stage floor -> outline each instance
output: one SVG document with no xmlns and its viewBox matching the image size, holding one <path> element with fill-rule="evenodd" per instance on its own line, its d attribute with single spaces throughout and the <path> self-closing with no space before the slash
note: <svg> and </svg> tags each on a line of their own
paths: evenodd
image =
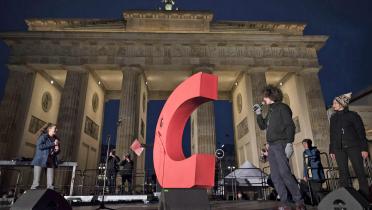
<svg viewBox="0 0 372 210">
<path fill-rule="evenodd" d="M 276 209 L 276 208 L 279 204 L 279 202 L 271 201 L 213 201 L 215 202 L 211 202 L 211 209 L 214 210 L 241 210 L 245 209 L 245 210 L 249 209 L 254 210 L 271 210 Z M 138 210 L 142 209 L 147 210 L 157 210 L 158 206 L 158 204 L 149 204 L 133 203 L 130 203 L 126 204 L 109 204 L 105 206 L 107 207 L 118 210 Z M 96 209 L 100 206 L 82 206 L 78 207 L 73 207 L 74 210 L 91 210 Z M 318 208 L 310 206 L 306 206 L 308 210 L 315 210 Z"/>
</svg>

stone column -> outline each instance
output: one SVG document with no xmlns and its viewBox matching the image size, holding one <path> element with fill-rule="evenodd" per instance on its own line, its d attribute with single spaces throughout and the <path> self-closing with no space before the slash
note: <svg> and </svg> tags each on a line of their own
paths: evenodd
<svg viewBox="0 0 372 210">
<path fill-rule="evenodd" d="M 191 154 L 199 153 L 210 154 L 214 154 L 216 149 L 215 125 L 215 121 L 214 106 L 213 102 L 207 102 L 198 107 L 194 112 L 191 117 Z M 205 66 L 200 66 L 194 67 L 193 74 L 197 73 L 202 72 L 210 74 L 213 74 L 214 66 Z"/>
<path fill-rule="evenodd" d="M 119 116 L 119 121 L 121 118 L 121 122 L 118 128 L 117 133 L 116 148 L 116 152 L 120 157 L 124 153 L 130 152 L 130 146 L 134 140 L 138 137 L 139 106 L 139 72 L 138 70 L 131 68 L 123 71 L 123 77 L 121 94 Z"/>
<path fill-rule="evenodd" d="M 216 149 L 215 125 L 214 105 L 213 102 L 207 102 L 207 103 L 200 105 L 196 111 L 196 122 L 194 122 L 195 125 L 197 130 L 196 131 L 197 136 L 195 136 L 197 145 L 196 143 L 194 150 L 198 152 L 196 153 L 210 154 L 214 154 Z"/>
<path fill-rule="evenodd" d="M 84 111 L 86 96 L 89 73 L 80 67 L 68 67 L 66 79 L 61 98 L 60 107 L 57 123 L 58 131 L 57 135 L 61 138 L 61 149 L 60 158 L 66 161 L 78 161 L 78 151 L 80 144 L 80 140 L 81 132 L 83 128 Z"/>
<path fill-rule="evenodd" d="M 9 159 L 19 156 L 18 151 L 21 145 L 21 140 L 25 126 L 28 111 L 31 100 L 36 72 L 31 71 L 25 66 L 12 66 L 14 65 L 8 67 L 10 69 L 4 96 L 0 104 L 0 159 Z"/>
<path fill-rule="evenodd" d="M 4 96 L 0 104 L 0 160 L 8 160 L 16 157 L 23 156 L 19 152 L 22 142 L 24 131 L 26 124 L 27 115 L 29 111 L 36 73 L 30 70 L 25 66 L 12 65 L 8 66 L 10 70 L 5 90 Z M 5 170 L 1 177 L 0 184 L 0 188 L 7 189 L 16 182 L 17 173 Z M 25 174 L 25 169 L 21 172 Z"/>
<path fill-rule="evenodd" d="M 300 77 L 303 82 L 307 105 L 312 134 L 313 134 L 313 143 L 317 146 L 320 151 L 328 151 L 329 143 L 329 124 L 327 116 L 326 106 L 325 105 L 320 83 L 318 76 L 318 69 L 312 69 L 306 70 L 300 73 Z"/>
<path fill-rule="evenodd" d="M 266 83 L 266 79 L 265 72 L 256 72 L 252 73 L 249 73 L 251 87 L 252 89 L 252 103 L 249 108 L 252 108 L 255 103 L 259 103 L 263 100 L 263 96 L 262 91 L 267 84 Z M 256 119 L 254 119 L 255 131 L 255 133 L 257 145 L 258 154 L 260 154 L 260 151 L 263 146 L 266 142 L 266 136 L 264 131 L 260 130 L 257 123 L 256 124 Z"/>
</svg>

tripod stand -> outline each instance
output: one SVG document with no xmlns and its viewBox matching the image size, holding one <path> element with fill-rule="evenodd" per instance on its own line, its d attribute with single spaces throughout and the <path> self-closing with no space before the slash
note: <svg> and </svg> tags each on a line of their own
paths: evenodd
<svg viewBox="0 0 372 210">
<path fill-rule="evenodd" d="M 110 149 L 110 144 L 111 136 L 109 135 L 107 135 L 107 145 L 108 143 L 106 158 L 105 164 L 104 177 L 103 187 L 102 194 L 102 199 L 100 203 L 100 207 L 98 208 L 97 209 L 97 210 L 102 209 L 114 210 L 105 206 L 105 201 L 104 201 L 106 185 L 107 171 L 108 160 Z"/>
</svg>

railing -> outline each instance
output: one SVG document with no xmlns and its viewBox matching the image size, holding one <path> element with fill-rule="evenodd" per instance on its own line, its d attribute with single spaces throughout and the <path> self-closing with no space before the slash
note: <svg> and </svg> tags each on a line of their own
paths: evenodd
<svg viewBox="0 0 372 210">
<path fill-rule="evenodd" d="M 13 190 L 16 196 L 26 190 L 29 189 L 32 183 L 33 175 L 33 170 L 30 161 L 8 161 L 0 160 L 0 171 L 1 169 L 0 178 L 0 193 L 4 194 L 12 190 Z M 75 175 L 77 171 L 77 162 L 63 162 L 55 170 L 55 183 L 59 183 L 56 189 L 64 195 L 72 195 L 74 189 Z M 45 186 L 45 176 L 42 175 L 40 181 L 41 187 Z M 16 172 L 16 175 L 13 173 Z"/>
<path fill-rule="evenodd" d="M 121 194 L 151 194 L 156 191 L 156 181 L 153 179 L 156 177 L 150 177 L 154 172 L 150 170 L 144 171 L 137 171 L 133 172 L 132 177 L 132 182 L 130 187 L 128 182 L 122 184 L 122 177 L 120 174 L 125 171 L 120 170 L 112 177 L 107 176 L 105 179 L 104 174 L 104 169 L 87 169 L 76 175 L 80 176 L 76 182 L 75 195 L 100 195 L 103 189 L 103 184 L 105 180 L 106 186 L 105 192 L 116 195 Z"/>
<path fill-rule="evenodd" d="M 17 178 L 15 179 L 15 183 L 10 190 L 9 188 L 6 196 L 3 197 L 10 198 L 5 200 L 9 201 L 11 203 L 12 203 L 16 200 L 19 195 L 19 187 L 18 183 L 22 180 L 22 174 L 20 170 L 16 169 L 7 169 L 6 171 L 0 168 L 0 177 L 4 176 L 4 173 L 11 173 L 12 175 L 14 174 L 16 175 L 11 177 L 13 178 Z M 4 195 L 1 195 L 1 199 L 3 196 Z M 1 178 L 0 181 L 2 181 Z"/>
<path fill-rule="evenodd" d="M 234 171 L 226 171 L 232 176 L 220 176 L 216 181 L 216 186 L 211 190 L 212 198 L 226 198 L 238 199 L 239 192 L 247 194 L 250 199 L 254 198 L 267 200 L 271 189 L 267 183 L 267 176 L 271 167 L 264 167 L 262 171 L 257 168 L 238 168 Z M 104 168 L 79 170 L 76 169 L 76 165 L 64 163 L 66 167 L 60 167 L 55 170 L 55 186 L 57 191 L 64 195 L 101 195 L 104 182 L 108 183 L 109 179 L 104 177 Z M 29 164 L 24 164 L 18 165 L 14 163 L 6 165 L 0 160 L 0 177 L 1 185 L 0 190 L 1 195 L 13 190 L 16 197 L 25 190 L 29 189 L 31 185 L 33 177 L 33 171 Z M 134 171 L 132 178 L 132 185 L 130 188 L 126 182 L 123 186 L 120 174 L 124 171 L 118 171 L 115 177 L 115 182 L 110 191 L 110 185 L 106 184 L 105 192 L 109 194 L 150 194 L 161 190 L 157 187 L 156 178 L 152 170 L 145 171 Z M 338 187 L 338 169 L 326 153 L 321 153 L 322 159 L 325 160 L 325 167 L 323 167 L 325 178 L 324 184 L 326 191 L 332 191 Z M 45 187 L 46 174 L 41 177 L 41 188 Z M 369 181 L 372 182 L 370 167 L 371 163 L 367 162 L 368 167 Z M 256 171 L 256 175 L 241 175 L 248 171 Z M 312 168 L 308 167 L 309 173 L 310 176 Z M 353 174 L 350 179 L 356 178 Z"/>
<path fill-rule="evenodd" d="M 103 169 L 88 169 L 84 170 L 68 169 L 60 167 L 54 170 L 54 182 L 55 190 L 59 192 L 63 195 L 99 195 L 102 191 L 104 181 L 108 182 L 108 178 L 104 177 Z M 26 190 L 30 189 L 33 177 L 33 169 L 28 165 L 30 167 L 18 166 L 16 165 L 4 167 L 0 165 L 0 179 L 1 183 L 0 192 L 2 195 L 10 191 L 14 191 L 18 194 Z M 128 190 L 128 184 L 127 182 L 123 188 L 120 173 L 124 171 L 117 171 L 115 178 L 114 191 L 109 193 L 109 187 L 112 185 L 107 185 L 106 190 L 108 193 L 115 194 L 133 193 L 134 194 L 150 194 L 156 191 L 156 183 L 153 171 L 149 170 L 147 171 L 136 171 L 133 173 L 131 190 Z M 40 180 L 40 187 L 45 188 L 46 175 L 43 173 Z M 129 192 L 123 192 L 125 191 L 131 191 Z M 18 167 L 23 167 L 19 169 Z"/>
</svg>

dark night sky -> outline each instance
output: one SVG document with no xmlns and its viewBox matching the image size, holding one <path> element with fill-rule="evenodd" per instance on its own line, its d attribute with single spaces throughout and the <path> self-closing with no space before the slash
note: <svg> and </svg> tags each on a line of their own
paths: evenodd
<svg viewBox="0 0 372 210">
<path fill-rule="evenodd" d="M 324 48 L 319 53 L 319 60 L 323 68 L 320 73 L 322 88 L 326 104 L 330 105 L 332 98 L 336 95 L 350 91 L 357 92 L 371 85 L 372 61 L 370 51 L 372 47 L 372 1 L 368 0 L 279 0 L 178 0 L 176 5 L 182 10 L 210 10 L 214 12 L 216 20 L 258 20 L 303 22 L 308 23 L 304 33 L 308 35 L 315 34 L 331 36 Z M 156 9 L 160 4 L 160 0 L 63 0 L 56 1 L 44 0 L 0 0 L 0 31 L 26 30 L 24 19 L 29 18 L 99 18 L 118 19 L 122 18 L 122 12 L 128 9 Z M 4 43 L 0 41 L 0 98 L 2 98 L 7 72 L 4 65 L 7 60 L 8 51 Z"/>
<path fill-rule="evenodd" d="M 366 88 L 372 84 L 372 57 L 370 52 L 372 48 L 372 0 L 366 0 L 249 0 L 177 0 L 177 6 L 183 10 L 210 10 L 214 12 L 216 20 L 287 21 L 308 23 L 305 29 L 305 35 L 326 35 L 330 37 L 326 44 L 319 52 L 319 62 L 323 67 L 319 74 L 326 106 L 330 104 L 334 96 L 351 91 L 355 93 Z M 90 18 L 121 19 L 123 10 L 131 9 L 156 9 L 160 4 L 160 0 L 61 0 L 57 1 L 47 0 L 0 0 L 0 32 L 27 30 L 23 19 L 30 18 Z M 0 41 L 0 99 L 2 98 L 7 75 L 7 70 L 5 66 L 9 52 L 4 42 Z M 149 109 L 153 106 L 158 107 L 158 113 L 161 107 L 158 102 L 150 103 Z M 114 118 L 106 117 L 107 121 L 115 122 Z M 227 125 L 217 125 L 217 131 Z M 216 104 L 216 112 L 223 110 Z M 231 116 L 222 116 L 222 118 L 231 118 Z M 152 117 L 154 124 L 156 119 Z"/>
</svg>

